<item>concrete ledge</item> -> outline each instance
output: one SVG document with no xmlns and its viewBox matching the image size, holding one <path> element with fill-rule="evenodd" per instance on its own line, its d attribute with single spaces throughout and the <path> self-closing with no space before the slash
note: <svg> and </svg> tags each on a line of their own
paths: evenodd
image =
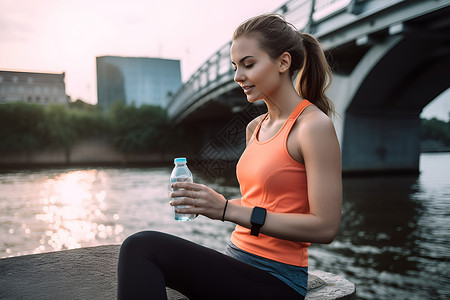
<svg viewBox="0 0 450 300">
<path fill-rule="evenodd" d="M 169 166 L 174 157 L 162 151 L 156 151 L 139 154 L 140 153 L 132 153 L 126 154 L 121 152 L 115 147 L 105 140 L 101 138 L 90 139 L 81 139 L 67 151 L 63 148 L 50 147 L 45 149 L 38 149 L 30 153 L 18 153 L 2 154 L 0 157 L 0 168 L 17 167 L 49 166 L 90 165 L 113 165 L 118 166 L 126 164 L 156 164 L 165 163 Z"/>
<path fill-rule="evenodd" d="M 102 246 L 39 254 L 0 259 L 0 299 L 116 299 L 117 277 L 116 273 L 119 245 Z M 309 290 L 306 299 L 310 300 L 317 299 L 325 300 L 330 299 L 356 299 L 355 285 L 341 276 L 321 271 L 311 271 L 308 286 Z M 186 297 L 174 290 L 168 289 L 168 299 L 187 299 Z"/>
</svg>

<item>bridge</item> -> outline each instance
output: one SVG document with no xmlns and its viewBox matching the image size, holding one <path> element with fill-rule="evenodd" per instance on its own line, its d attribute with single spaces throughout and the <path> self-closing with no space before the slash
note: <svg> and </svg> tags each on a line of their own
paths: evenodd
<svg viewBox="0 0 450 300">
<path fill-rule="evenodd" d="M 425 106 L 450 87 L 450 1 L 446 0 L 290 0 L 273 12 L 282 14 L 301 31 L 310 33 L 319 38 L 333 71 L 333 82 L 327 94 L 335 104 L 338 114 L 333 119 L 341 146 L 344 172 L 418 171 L 420 150 L 420 113 Z M 217 136 L 227 120 L 241 116 L 254 117 L 254 112 L 264 112 L 263 104 L 249 106 L 241 89 L 233 80 L 234 74 L 229 55 L 231 41 L 222 47 L 205 62 L 180 89 L 169 102 L 167 109 L 170 118 L 181 125 L 197 124 L 196 130 L 204 136 L 205 142 L 213 136 Z M 237 155 L 243 148 L 241 137 L 239 145 L 234 145 Z"/>
</svg>

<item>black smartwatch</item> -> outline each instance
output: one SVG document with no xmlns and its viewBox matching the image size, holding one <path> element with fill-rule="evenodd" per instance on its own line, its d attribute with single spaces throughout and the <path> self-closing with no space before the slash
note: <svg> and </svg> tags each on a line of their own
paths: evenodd
<svg viewBox="0 0 450 300">
<path fill-rule="evenodd" d="M 267 212 L 265 208 L 259 207 L 254 207 L 252 212 L 251 219 L 250 221 L 252 225 L 250 234 L 254 236 L 258 236 L 260 228 L 264 225 Z"/>
</svg>

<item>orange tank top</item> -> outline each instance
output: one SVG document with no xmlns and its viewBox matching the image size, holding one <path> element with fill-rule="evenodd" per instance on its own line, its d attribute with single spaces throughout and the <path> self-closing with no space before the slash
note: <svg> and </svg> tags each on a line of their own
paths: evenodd
<svg viewBox="0 0 450 300">
<path fill-rule="evenodd" d="M 241 205 L 249 207 L 259 206 L 266 208 L 268 212 L 305 214 L 310 213 L 307 188 L 307 180 L 305 166 L 292 158 L 287 149 L 287 141 L 289 133 L 298 117 L 308 105 L 312 105 L 308 100 L 302 100 L 276 135 L 265 142 L 258 141 L 258 133 L 262 123 L 267 116 L 262 119 L 255 130 L 251 139 L 239 161 L 236 170 L 242 196 Z M 308 254 L 307 247 L 311 244 L 285 240 L 261 234 L 257 237 L 250 235 L 250 229 L 237 225 L 231 236 L 231 242 L 241 249 L 259 256 L 291 265 L 304 267 L 308 266 Z"/>
</svg>

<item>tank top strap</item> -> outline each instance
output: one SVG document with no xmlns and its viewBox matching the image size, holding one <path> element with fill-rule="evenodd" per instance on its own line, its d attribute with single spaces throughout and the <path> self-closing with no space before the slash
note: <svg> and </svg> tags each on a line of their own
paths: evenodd
<svg viewBox="0 0 450 300">
<path fill-rule="evenodd" d="M 304 98 L 297 106 L 291 114 L 286 122 L 286 123 L 283 129 L 284 133 L 284 139 L 286 140 L 293 126 L 297 119 L 304 110 L 304 109 L 309 106 L 313 104 Z"/>
<path fill-rule="evenodd" d="M 304 110 L 307 106 L 312 105 L 312 103 L 305 99 L 300 102 L 291 114 L 288 119 L 295 120 L 299 117 L 299 116 Z"/>
<path fill-rule="evenodd" d="M 259 122 L 255 130 L 254 129 L 252 136 L 252 140 L 254 137 L 255 139 L 258 132 L 259 132 L 260 128 L 262 125 L 263 121 L 267 118 L 268 114 L 268 111 L 264 116 Z"/>
</svg>

